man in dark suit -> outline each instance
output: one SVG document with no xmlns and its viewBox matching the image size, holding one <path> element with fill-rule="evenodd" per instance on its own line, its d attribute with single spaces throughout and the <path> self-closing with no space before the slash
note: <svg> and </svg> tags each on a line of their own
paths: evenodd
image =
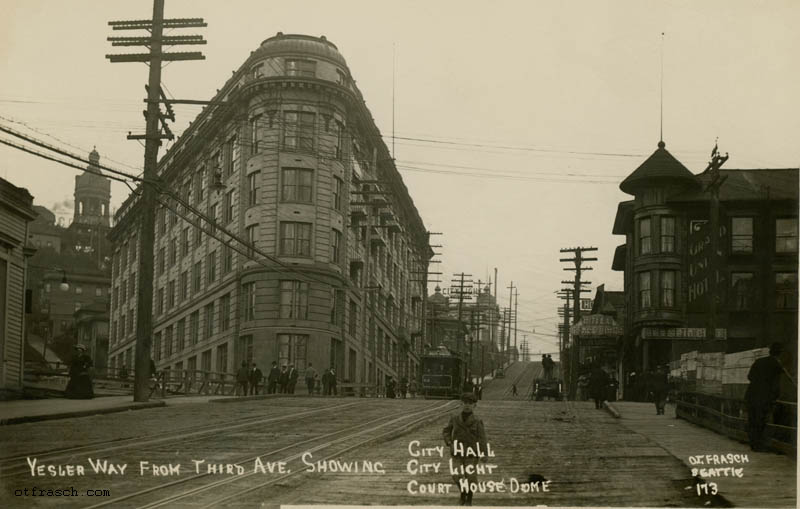
<svg viewBox="0 0 800 509">
<path fill-rule="evenodd" d="M 252 366 L 249 375 L 250 391 L 250 395 L 258 395 L 258 387 L 263 377 L 263 373 L 261 371 L 257 366 L 256 363 L 252 363 Z"/>
<path fill-rule="evenodd" d="M 277 388 L 280 376 L 280 372 L 275 361 L 273 361 L 272 366 L 268 375 L 268 393 L 272 394 L 276 393 Z"/>
<path fill-rule="evenodd" d="M 779 357 L 783 350 L 782 343 L 775 342 L 770 346 L 769 356 L 757 359 L 752 365 L 748 374 L 749 383 L 745 395 L 748 412 L 748 433 L 751 449 L 755 451 L 766 451 L 764 440 L 765 429 L 769 415 L 775 402 L 778 398 L 780 391 L 780 380 L 783 370 Z"/>
<path fill-rule="evenodd" d="M 287 393 L 294 394 L 297 381 L 299 377 L 299 373 L 295 368 L 293 364 L 290 364 L 288 372 L 288 382 Z"/>
<path fill-rule="evenodd" d="M 284 364 L 281 369 L 278 381 L 279 391 L 282 395 L 288 392 L 289 379 L 287 368 Z"/>
</svg>

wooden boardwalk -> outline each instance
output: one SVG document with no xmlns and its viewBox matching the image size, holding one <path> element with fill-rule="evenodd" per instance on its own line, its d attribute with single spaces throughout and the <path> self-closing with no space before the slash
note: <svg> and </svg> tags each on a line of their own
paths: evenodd
<svg viewBox="0 0 800 509">
<path fill-rule="evenodd" d="M 744 507 L 797 507 L 797 465 L 792 457 L 771 453 L 760 453 L 751 451 L 748 445 L 675 417 L 674 406 L 668 407 L 667 415 L 657 416 L 652 403 L 616 402 L 611 404 L 621 413 L 620 423 L 630 430 L 650 439 L 672 455 L 683 461 L 687 468 L 727 467 L 731 464 L 708 465 L 708 460 L 702 465 L 693 465 L 689 457 L 701 455 L 723 455 L 730 454 L 747 455 L 748 462 L 732 466 L 743 469 L 743 477 L 705 477 L 706 481 L 715 482 L 721 495 L 735 506 Z"/>
</svg>

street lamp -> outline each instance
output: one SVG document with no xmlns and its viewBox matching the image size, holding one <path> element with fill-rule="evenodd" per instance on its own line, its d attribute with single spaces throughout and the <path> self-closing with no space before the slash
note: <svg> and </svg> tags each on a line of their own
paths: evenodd
<svg viewBox="0 0 800 509">
<path fill-rule="evenodd" d="M 63 292 L 69 291 L 70 287 L 67 281 L 65 269 L 61 268 L 57 270 L 60 270 L 62 273 L 62 280 L 60 284 L 59 285 L 59 289 Z"/>
</svg>

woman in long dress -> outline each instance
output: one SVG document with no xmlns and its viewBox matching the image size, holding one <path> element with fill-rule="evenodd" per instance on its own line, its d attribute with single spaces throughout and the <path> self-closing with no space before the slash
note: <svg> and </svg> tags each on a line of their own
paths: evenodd
<svg viewBox="0 0 800 509">
<path fill-rule="evenodd" d="M 93 361 L 86 351 L 86 347 L 82 345 L 76 345 L 73 350 L 73 356 L 69 371 L 70 377 L 65 393 L 67 398 L 76 399 L 91 399 L 94 397 L 93 390 L 92 375 Z"/>
</svg>

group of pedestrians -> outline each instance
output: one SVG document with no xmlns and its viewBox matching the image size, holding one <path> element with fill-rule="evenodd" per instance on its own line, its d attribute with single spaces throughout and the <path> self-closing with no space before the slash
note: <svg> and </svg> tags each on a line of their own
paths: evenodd
<svg viewBox="0 0 800 509">
<path fill-rule="evenodd" d="M 541 363 L 543 368 L 544 376 L 545 380 L 553 380 L 553 372 L 555 365 L 555 361 L 553 361 L 550 354 L 543 354 Z"/>
<path fill-rule="evenodd" d="M 409 382 L 406 377 L 402 377 L 399 382 L 392 376 L 388 376 L 386 380 L 385 390 L 384 393 L 386 398 L 394 399 L 396 398 L 405 399 L 409 396 L 414 399 L 418 391 L 418 383 L 413 379 Z"/>
<path fill-rule="evenodd" d="M 285 365 L 279 368 L 277 362 L 273 361 L 266 377 L 265 394 L 295 394 L 296 388 L 299 378 L 299 373 L 294 364 Z M 337 391 L 337 380 L 335 371 L 332 367 L 324 370 L 321 378 L 312 363 L 308 363 L 304 376 L 306 386 L 308 394 L 336 395 Z M 235 394 L 240 396 L 253 395 L 258 395 L 264 375 L 255 362 L 248 366 L 247 362 L 243 361 L 236 374 L 236 383 Z"/>
</svg>

